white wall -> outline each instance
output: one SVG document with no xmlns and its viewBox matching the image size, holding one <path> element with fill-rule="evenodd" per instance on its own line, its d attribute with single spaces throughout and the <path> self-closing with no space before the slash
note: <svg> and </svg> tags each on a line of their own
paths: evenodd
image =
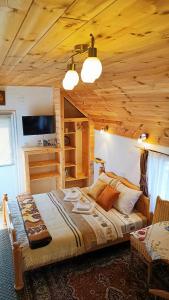
<svg viewBox="0 0 169 300">
<path fill-rule="evenodd" d="M 44 115 L 53 114 L 54 112 L 53 99 L 52 88 L 42 87 L 8 87 L 0 87 L 1 90 L 5 90 L 6 96 L 6 106 L 0 106 L 0 112 L 7 111 L 15 111 L 16 116 L 17 138 L 17 151 L 18 155 L 19 179 L 19 186 L 17 190 L 22 193 L 23 189 L 23 173 L 22 150 L 22 146 L 33 146 L 37 145 L 37 141 L 42 138 L 48 139 L 56 136 L 51 134 L 42 136 L 43 135 L 31 136 L 23 136 L 22 123 L 22 115 Z M 5 175 L 5 169 L 3 169 L 3 175 Z M 8 172 L 9 174 L 9 169 Z"/>
<path fill-rule="evenodd" d="M 140 171 L 140 150 L 138 149 L 138 145 L 137 140 L 132 139 L 119 136 L 107 133 L 102 133 L 95 129 L 95 157 L 103 158 L 106 162 L 105 167 L 106 165 L 106 171 L 112 171 L 116 173 L 120 176 L 125 177 L 132 182 L 137 185 L 139 185 Z M 169 154 L 169 147 L 162 147 L 162 146 L 146 144 L 147 148 Z M 98 164 L 95 164 L 94 170 L 94 174 L 95 180 L 98 176 L 98 171 L 99 167 Z"/>
</svg>

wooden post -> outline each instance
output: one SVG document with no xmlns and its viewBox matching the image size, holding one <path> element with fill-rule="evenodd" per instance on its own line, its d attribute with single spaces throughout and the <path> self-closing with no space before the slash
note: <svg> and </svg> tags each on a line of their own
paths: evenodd
<svg viewBox="0 0 169 300">
<path fill-rule="evenodd" d="M 7 220 L 6 217 L 7 219 L 6 212 L 6 202 L 8 201 L 8 197 L 7 194 L 3 194 L 2 202 L 3 214 L 3 219 L 4 225 L 7 225 Z"/>
<path fill-rule="evenodd" d="M 23 277 L 22 260 L 22 250 L 19 243 L 18 242 L 14 242 L 13 245 L 13 258 L 14 268 L 15 278 L 15 282 L 14 286 L 15 290 L 21 290 L 24 286 Z"/>
</svg>

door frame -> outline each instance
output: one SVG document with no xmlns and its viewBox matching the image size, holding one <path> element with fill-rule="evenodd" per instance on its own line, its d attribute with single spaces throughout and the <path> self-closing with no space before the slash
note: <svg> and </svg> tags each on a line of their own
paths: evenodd
<svg viewBox="0 0 169 300">
<path fill-rule="evenodd" d="M 21 189 L 20 182 L 20 176 L 19 163 L 18 165 L 19 159 L 18 144 L 17 127 L 17 122 L 16 111 L 14 110 L 0 110 L 0 115 L 9 115 L 11 118 L 11 127 L 12 133 L 11 131 L 12 137 L 12 145 L 11 145 L 13 153 L 13 162 L 11 164 L 7 165 L 6 166 L 15 165 L 16 169 L 16 176 L 17 188 L 16 186 L 17 194 L 18 194 Z M 5 165 L 3 166 L 5 167 Z"/>
</svg>

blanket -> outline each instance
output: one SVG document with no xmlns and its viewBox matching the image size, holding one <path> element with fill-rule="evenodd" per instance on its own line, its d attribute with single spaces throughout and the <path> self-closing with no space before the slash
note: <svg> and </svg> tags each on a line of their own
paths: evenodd
<svg viewBox="0 0 169 300">
<path fill-rule="evenodd" d="M 51 242 L 47 246 L 32 250 L 29 246 L 28 238 L 26 233 L 17 201 L 9 201 L 9 207 L 12 214 L 13 223 L 16 230 L 17 239 L 22 248 L 23 264 L 23 269 L 26 271 L 48 264 L 56 262 L 104 247 L 112 244 L 114 241 L 123 237 L 123 233 L 130 232 L 131 228 L 137 230 L 143 226 L 143 218 L 134 212 L 131 216 L 126 218 L 119 213 L 114 208 L 107 212 L 104 210 L 96 203 L 93 212 L 90 214 L 78 214 L 71 211 L 75 204 L 71 202 L 63 201 L 64 196 L 64 190 L 58 189 L 50 193 L 33 195 L 36 205 L 45 224 L 52 238 Z M 88 200 L 93 201 L 87 194 L 86 189 L 79 189 L 83 197 L 87 197 Z"/>
<path fill-rule="evenodd" d="M 22 194 L 17 196 L 17 199 L 21 213 L 23 220 L 25 228 L 26 233 L 28 238 L 30 248 L 33 249 L 39 248 L 45 246 L 50 243 L 52 239 L 43 220 L 42 219 L 38 209 L 33 198 L 30 194 Z"/>
</svg>

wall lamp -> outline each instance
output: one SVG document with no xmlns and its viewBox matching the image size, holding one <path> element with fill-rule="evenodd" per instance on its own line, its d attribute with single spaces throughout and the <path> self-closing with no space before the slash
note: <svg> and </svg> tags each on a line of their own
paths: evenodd
<svg viewBox="0 0 169 300">
<path fill-rule="evenodd" d="M 100 133 L 104 133 L 108 132 L 109 128 L 109 126 L 107 125 L 103 127 L 102 127 L 100 131 Z"/>
<path fill-rule="evenodd" d="M 139 136 L 138 141 L 138 143 L 142 143 L 146 141 L 148 138 L 149 134 L 147 133 L 143 133 Z"/>
<path fill-rule="evenodd" d="M 73 60 L 73 57 L 78 54 L 81 54 L 87 51 L 88 51 L 88 56 L 83 63 L 82 69 L 81 72 L 81 78 L 84 83 L 92 83 L 97 79 L 99 78 L 102 72 L 102 65 L 98 57 L 97 56 L 97 48 L 94 47 L 95 43 L 95 39 L 93 35 L 94 34 L 90 34 L 91 39 L 89 48 L 87 44 L 82 44 L 74 46 L 74 53 L 71 58 L 71 64 L 68 64 L 66 73 L 62 83 L 65 90 L 73 90 L 74 87 L 78 84 L 79 80 L 79 76 L 76 70 L 75 69 L 75 64 Z"/>
</svg>

